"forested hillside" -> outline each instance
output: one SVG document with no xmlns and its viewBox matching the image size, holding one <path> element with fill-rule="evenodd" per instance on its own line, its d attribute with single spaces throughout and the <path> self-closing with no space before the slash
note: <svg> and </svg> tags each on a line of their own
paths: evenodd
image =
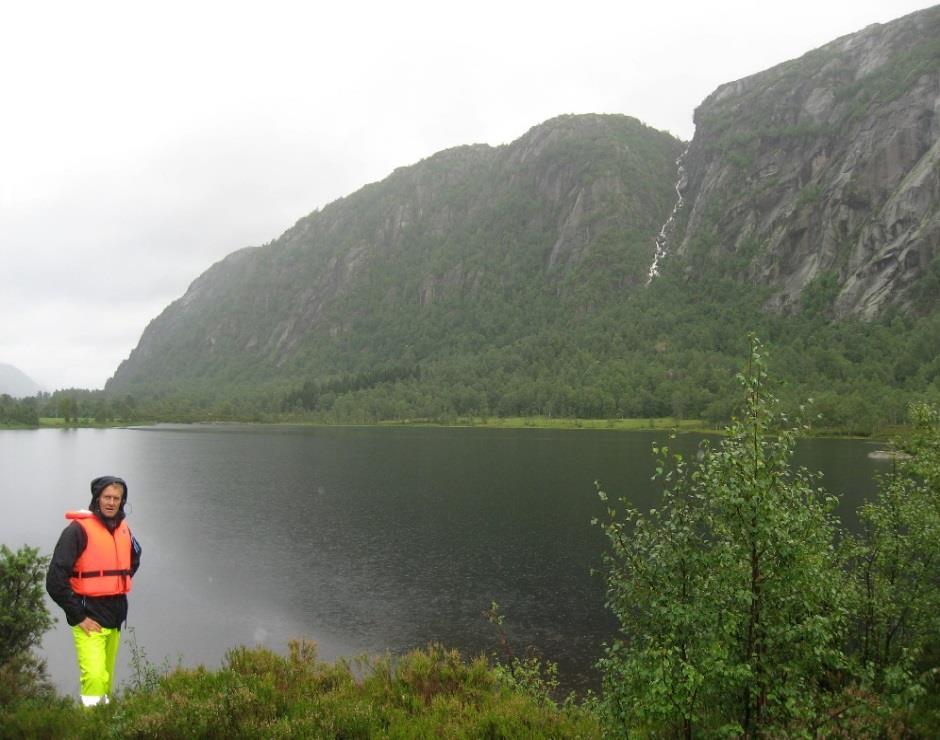
<svg viewBox="0 0 940 740">
<path fill-rule="evenodd" d="M 464 146 L 436 154 L 310 214 L 268 245 L 240 250 L 213 266 L 146 328 L 138 346 L 106 385 L 107 395 L 132 408 L 141 399 L 180 417 L 309 418 L 340 422 L 416 418 L 448 419 L 458 415 L 729 418 L 735 367 L 752 330 L 770 345 L 786 404 L 812 397 L 826 424 L 861 431 L 903 420 L 907 401 L 940 396 L 940 12 L 933 8 L 848 36 L 773 69 L 718 88 L 696 111 L 697 133 L 688 145 L 623 115 L 564 116 L 542 123 L 508 146 Z M 659 241 L 658 276 L 646 281 Z"/>
<path fill-rule="evenodd" d="M 471 146 L 442 152 L 305 217 L 272 244 L 231 254 L 195 281 L 186 294 L 150 324 L 139 345 L 107 385 L 111 392 L 190 391 L 200 393 L 234 387 L 259 389 L 288 388 L 297 381 L 344 381 L 350 376 L 410 373 L 459 356 L 476 361 L 486 352 L 521 346 L 541 336 L 570 330 L 606 306 L 620 303 L 643 287 L 651 258 L 650 245 L 674 204 L 675 159 L 683 148 L 679 141 L 625 116 L 564 116 L 537 126 L 517 141 L 503 147 Z"/>
</svg>

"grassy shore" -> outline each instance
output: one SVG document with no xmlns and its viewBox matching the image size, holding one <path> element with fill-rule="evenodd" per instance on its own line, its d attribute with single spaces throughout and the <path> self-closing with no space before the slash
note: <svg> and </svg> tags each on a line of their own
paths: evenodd
<svg viewBox="0 0 940 740">
<path fill-rule="evenodd" d="M 567 430 L 589 429 L 622 431 L 675 430 L 682 432 L 712 433 L 719 431 L 700 420 L 671 418 L 627 419 L 588 419 L 533 416 L 525 417 L 491 417 L 458 417 L 450 419 L 415 419 L 383 420 L 375 422 L 339 422 L 322 419 L 289 419 L 277 418 L 261 420 L 225 420 L 232 423 L 282 424 L 309 426 L 348 426 L 477 427 L 507 429 L 544 429 Z M 156 423 L 144 420 L 115 420 L 100 422 L 90 418 L 74 419 L 67 422 L 63 418 L 49 417 L 40 417 L 39 428 L 108 428 Z M 221 420 L 201 419 L 196 421 L 180 420 L 170 423 L 226 423 Z M 32 428 L 21 426 L 0 426 L 0 428 Z"/>
<path fill-rule="evenodd" d="M 531 416 L 524 417 L 469 416 L 446 419 L 405 419 L 370 422 L 339 422 L 328 419 L 321 419 L 273 417 L 260 419 L 220 420 L 207 419 L 189 420 L 175 420 L 171 423 L 222 423 L 275 424 L 325 427 L 338 426 L 425 427 L 451 428 L 466 427 L 502 429 L 595 430 L 624 431 L 676 431 L 681 433 L 722 434 L 723 425 L 714 426 L 700 419 L 678 419 L 673 417 L 596 419 Z M 806 436 L 867 439 L 884 441 L 908 431 L 902 424 L 888 428 L 883 428 L 869 434 L 850 429 L 835 427 L 813 427 L 805 431 Z M 40 417 L 39 427 L 64 429 L 79 428 L 107 428 L 148 425 L 159 422 L 144 420 L 115 420 L 100 422 L 87 418 L 67 421 L 54 417 Z M 24 429 L 36 427 L 0 424 L 0 429 Z"/>
<path fill-rule="evenodd" d="M 68 421 L 60 417 L 39 417 L 39 424 L 40 428 L 106 428 L 124 425 L 122 421 L 116 421 L 99 422 L 94 419 L 89 417 L 85 418 L 72 419 Z"/>
<path fill-rule="evenodd" d="M 673 430 L 684 432 L 710 433 L 717 431 L 701 420 L 667 418 L 635 419 L 589 419 L 532 416 L 528 417 L 458 417 L 452 420 L 440 421 L 423 419 L 387 421 L 378 422 L 383 426 L 477 427 L 507 429 L 538 429 L 571 430 L 588 429 L 622 431 Z"/>
</svg>

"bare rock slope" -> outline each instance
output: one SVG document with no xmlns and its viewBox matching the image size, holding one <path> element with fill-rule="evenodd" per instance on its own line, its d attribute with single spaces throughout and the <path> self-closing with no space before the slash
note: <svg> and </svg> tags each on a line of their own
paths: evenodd
<svg viewBox="0 0 940 740">
<path fill-rule="evenodd" d="M 936 296 L 924 295 L 922 277 L 937 266 L 940 237 L 940 10 L 938 6 L 836 40 L 793 61 L 718 88 L 695 112 L 696 133 L 684 160 L 686 209 L 672 237 L 673 251 L 699 263 L 708 262 L 773 288 L 769 308 L 795 310 L 803 291 L 816 280 L 829 286 L 833 315 L 874 317 L 891 305 L 906 311 L 936 307 Z"/>
</svg>

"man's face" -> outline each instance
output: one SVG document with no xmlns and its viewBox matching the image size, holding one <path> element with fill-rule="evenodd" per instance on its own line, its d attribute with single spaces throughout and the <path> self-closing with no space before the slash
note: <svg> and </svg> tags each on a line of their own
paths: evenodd
<svg viewBox="0 0 940 740">
<path fill-rule="evenodd" d="M 112 484 L 103 489 L 98 499 L 99 508 L 104 516 L 110 518 L 115 517 L 120 508 L 123 497 L 123 488 L 118 484 Z"/>
</svg>

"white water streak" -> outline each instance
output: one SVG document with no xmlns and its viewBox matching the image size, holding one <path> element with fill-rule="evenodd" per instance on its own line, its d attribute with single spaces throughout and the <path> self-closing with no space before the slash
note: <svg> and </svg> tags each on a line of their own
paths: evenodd
<svg viewBox="0 0 940 740">
<path fill-rule="evenodd" d="M 688 146 L 676 160 L 677 170 L 677 180 L 675 188 L 677 196 L 677 201 L 669 217 L 662 227 L 655 241 L 654 257 L 648 273 L 647 286 L 651 283 L 654 278 L 659 276 L 661 264 L 667 253 L 667 235 L 683 204 L 682 191 L 687 184 L 686 175 L 682 162 L 688 151 Z"/>
</svg>

